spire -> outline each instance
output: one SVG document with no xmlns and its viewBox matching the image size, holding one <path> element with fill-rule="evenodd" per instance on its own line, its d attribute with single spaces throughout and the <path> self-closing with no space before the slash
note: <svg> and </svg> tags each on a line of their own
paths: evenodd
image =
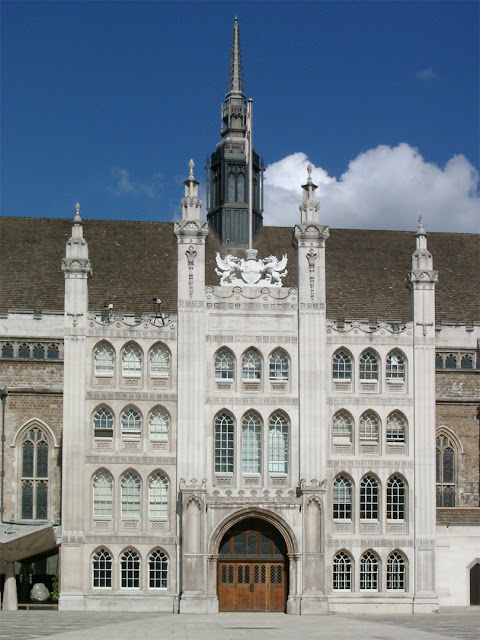
<svg viewBox="0 0 480 640">
<path fill-rule="evenodd" d="M 230 67 L 229 92 L 227 96 L 232 93 L 238 93 L 243 95 L 242 82 L 241 60 L 240 51 L 240 39 L 238 22 L 238 18 L 236 16 L 235 18 L 232 37 L 232 49 Z"/>
<path fill-rule="evenodd" d="M 239 27 L 237 17 L 235 17 L 232 36 L 232 45 L 230 65 L 229 86 L 229 90 L 226 96 L 225 103 L 222 107 L 221 113 L 222 125 L 222 137 L 229 136 L 238 139 L 243 139 L 245 135 L 246 115 L 246 108 L 245 97 L 243 93 L 242 80 Z"/>
<path fill-rule="evenodd" d="M 193 171 L 194 165 L 193 158 L 189 162 L 189 176 L 183 183 L 185 186 L 185 196 L 181 199 L 182 211 L 182 219 L 194 219 L 196 220 L 200 218 L 200 209 L 202 203 L 198 196 L 198 190 L 199 182 L 195 179 Z"/>
<path fill-rule="evenodd" d="M 317 185 L 313 184 L 312 175 L 313 168 L 310 162 L 307 167 L 308 178 L 306 184 L 302 185 L 303 192 L 303 201 L 300 205 L 301 219 L 301 223 L 312 222 L 317 223 L 319 222 L 318 215 L 320 204 L 316 199 L 316 193 Z"/>
</svg>

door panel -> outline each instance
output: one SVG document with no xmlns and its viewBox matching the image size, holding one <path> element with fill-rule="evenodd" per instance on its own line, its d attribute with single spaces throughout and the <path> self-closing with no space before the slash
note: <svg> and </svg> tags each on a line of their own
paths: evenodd
<svg viewBox="0 0 480 640">
<path fill-rule="evenodd" d="M 285 580 L 286 575 L 284 563 L 278 562 L 273 563 L 259 562 L 232 562 L 219 562 L 218 586 L 219 606 L 220 611 L 284 612 L 285 608 L 286 587 Z"/>
</svg>

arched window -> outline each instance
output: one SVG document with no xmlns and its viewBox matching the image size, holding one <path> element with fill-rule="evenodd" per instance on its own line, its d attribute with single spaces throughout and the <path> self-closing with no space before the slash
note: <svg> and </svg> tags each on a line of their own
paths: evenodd
<svg viewBox="0 0 480 640">
<path fill-rule="evenodd" d="M 363 521 L 365 519 L 372 520 L 378 520 L 378 483 L 376 479 L 369 475 L 367 475 L 361 480 L 360 497 L 360 517 Z"/>
<path fill-rule="evenodd" d="M 237 202 L 246 202 L 245 197 L 245 177 L 244 173 L 239 172 L 237 178 Z"/>
<path fill-rule="evenodd" d="M 446 356 L 445 363 L 445 367 L 448 369 L 455 369 L 457 365 L 457 359 L 455 355 L 453 354 L 449 354 Z"/>
<path fill-rule="evenodd" d="M 142 369 L 142 358 L 140 349 L 136 346 L 130 343 L 124 350 L 122 356 L 122 375 L 126 377 L 140 377 Z"/>
<path fill-rule="evenodd" d="M 215 380 L 234 380 L 234 360 L 231 352 L 225 349 L 223 349 L 217 353 L 215 360 Z"/>
<path fill-rule="evenodd" d="M 165 553 L 159 550 L 154 550 L 149 557 L 149 588 L 154 589 L 168 589 L 168 559 Z"/>
<path fill-rule="evenodd" d="M 236 180 L 234 172 L 230 172 L 228 173 L 227 184 L 227 201 L 230 202 L 235 202 L 235 186 Z"/>
<path fill-rule="evenodd" d="M 379 433 L 379 423 L 378 419 L 375 414 L 371 412 L 367 412 L 361 416 L 360 421 L 360 439 L 365 440 L 374 441 L 378 441 Z"/>
<path fill-rule="evenodd" d="M 393 552 L 388 556 L 387 565 L 387 590 L 405 591 L 406 587 L 406 561 L 402 554 L 398 552 Z"/>
<path fill-rule="evenodd" d="M 456 458 L 454 445 L 448 437 L 444 434 L 439 434 L 436 439 L 436 503 L 437 507 L 454 507 L 456 502 Z"/>
<path fill-rule="evenodd" d="M 443 367 L 443 359 L 442 354 L 438 353 L 436 353 L 435 358 L 435 365 L 436 369 L 442 369 Z"/>
<path fill-rule="evenodd" d="M 288 473 L 288 421 L 284 415 L 278 413 L 271 416 L 269 424 L 269 473 Z"/>
<path fill-rule="evenodd" d="M 249 413 L 244 416 L 242 423 L 242 473 L 260 473 L 261 455 L 261 429 L 260 420 L 256 414 Z"/>
<path fill-rule="evenodd" d="M 228 413 L 222 413 L 215 419 L 215 473 L 232 473 L 234 468 L 234 426 L 233 419 Z"/>
<path fill-rule="evenodd" d="M 371 352 L 368 351 L 363 353 L 360 359 L 360 380 L 378 380 L 378 361 L 375 355 Z"/>
<path fill-rule="evenodd" d="M 352 515 L 352 485 L 350 479 L 344 475 L 340 475 L 334 480 L 333 495 L 333 517 L 336 519 L 351 519 Z"/>
<path fill-rule="evenodd" d="M 49 448 L 46 436 L 42 429 L 38 427 L 32 427 L 24 437 L 22 447 L 21 505 L 21 520 L 48 520 L 48 488 L 49 466 Z"/>
<path fill-rule="evenodd" d="M 170 373 L 170 355 L 168 350 L 162 345 L 158 344 L 150 351 L 150 377 L 169 377 Z"/>
<path fill-rule="evenodd" d="M 125 588 L 138 589 L 140 586 L 140 559 L 136 551 L 132 549 L 128 549 L 122 554 L 120 563 L 121 565 L 121 589 Z"/>
<path fill-rule="evenodd" d="M 378 591 L 378 561 L 376 557 L 372 552 L 369 551 L 364 553 L 360 561 L 360 590 Z"/>
<path fill-rule="evenodd" d="M 286 355 L 283 351 L 277 350 L 271 355 L 270 360 L 269 367 L 270 373 L 269 375 L 271 380 L 285 381 L 288 380 L 288 359 Z"/>
<path fill-rule="evenodd" d="M 332 430 L 332 434 L 334 438 L 351 441 L 352 433 L 352 420 L 349 414 L 344 411 L 339 411 L 334 415 L 333 419 Z"/>
<path fill-rule="evenodd" d="M 260 357 L 257 352 L 251 350 L 246 353 L 243 358 L 242 371 L 242 376 L 244 380 L 250 380 L 259 381 L 261 378 L 261 361 Z"/>
<path fill-rule="evenodd" d="M 24 343 L 19 345 L 18 352 L 18 357 L 26 359 L 31 357 L 31 352 L 30 347 L 28 344 Z"/>
<path fill-rule="evenodd" d="M 351 380 L 351 372 L 352 368 L 351 363 L 351 359 L 350 355 L 343 351 L 339 351 L 334 355 L 333 360 L 333 378 L 336 380 Z"/>
<path fill-rule="evenodd" d="M 149 485 L 149 518 L 168 518 L 168 505 L 169 485 L 168 480 L 164 475 L 157 473 L 150 478 Z"/>
<path fill-rule="evenodd" d="M 111 588 L 112 584 L 112 560 L 110 552 L 105 549 L 100 549 L 93 554 L 92 561 L 92 576 L 93 588 Z"/>
<path fill-rule="evenodd" d="M 104 407 L 101 407 L 95 412 L 94 417 L 94 437 L 106 437 L 110 438 L 113 437 L 113 416 L 110 410 Z"/>
<path fill-rule="evenodd" d="M 114 353 L 112 348 L 107 344 L 101 344 L 94 350 L 94 373 L 98 376 L 113 376 L 114 368 Z"/>
<path fill-rule="evenodd" d="M 43 345 L 41 344 L 36 344 L 33 349 L 33 358 L 36 359 L 44 359 L 45 357 L 45 350 Z"/>
<path fill-rule="evenodd" d="M 343 551 L 336 554 L 333 560 L 333 590 L 351 591 L 352 587 L 352 563 L 350 557 Z"/>
<path fill-rule="evenodd" d="M 47 355 L 47 359 L 54 360 L 59 359 L 59 350 L 57 345 L 55 344 L 51 344 L 48 346 Z"/>
<path fill-rule="evenodd" d="M 387 442 L 392 443 L 405 443 L 406 421 L 404 417 L 396 411 L 390 415 L 387 419 L 386 430 L 386 438 Z"/>
<path fill-rule="evenodd" d="M 393 476 L 388 480 L 387 487 L 387 519 L 398 520 L 405 520 L 405 484 L 403 480 L 397 476 Z"/>
<path fill-rule="evenodd" d="M 135 472 L 129 471 L 123 477 L 121 483 L 121 517 L 140 517 L 140 479 Z"/>
<path fill-rule="evenodd" d="M 111 518 L 113 513 L 113 480 L 111 474 L 104 470 L 100 470 L 95 475 L 93 479 L 93 517 L 107 517 Z"/>
<path fill-rule="evenodd" d="M 403 356 L 396 352 L 394 352 L 388 355 L 386 365 L 386 376 L 388 380 L 397 381 L 403 381 L 405 378 L 405 366 Z"/>
<path fill-rule="evenodd" d="M 164 441 L 168 441 L 169 437 L 169 427 L 170 421 L 169 416 L 163 408 L 157 407 L 159 408 L 154 409 L 150 415 L 149 422 L 149 431 L 151 440 Z"/>
<path fill-rule="evenodd" d="M 139 412 L 132 408 L 128 408 L 122 415 L 121 421 L 122 429 L 122 436 L 125 437 L 139 438 L 141 431 L 141 418 Z"/>
<path fill-rule="evenodd" d="M 14 352 L 13 345 L 9 343 L 6 343 L 2 345 L 2 358 L 13 358 L 14 356 Z"/>
<path fill-rule="evenodd" d="M 473 359 L 472 357 L 468 355 L 464 355 L 461 360 L 461 368 L 464 369 L 472 369 L 473 367 Z"/>
</svg>

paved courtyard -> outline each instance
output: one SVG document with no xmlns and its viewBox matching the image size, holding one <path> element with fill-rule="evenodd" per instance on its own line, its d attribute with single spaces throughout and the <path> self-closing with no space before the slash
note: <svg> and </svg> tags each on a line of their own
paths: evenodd
<svg viewBox="0 0 480 640">
<path fill-rule="evenodd" d="M 442 611 L 438 614 L 425 615 L 359 616 L 336 615 L 318 616 L 289 616 L 282 614 L 247 614 L 226 613 L 215 615 L 191 615 L 120 613 L 74 613 L 47 611 L 0 612 L 0 640 L 31 640 L 36 638 L 62 640 L 134 640 L 138 639 L 145 640 L 295 640 L 300 637 L 304 640 L 335 640 L 339 639 L 360 640 L 430 640 L 446 638 L 456 638 L 468 640 L 480 640 L 480 607 Z"/>
</svg>

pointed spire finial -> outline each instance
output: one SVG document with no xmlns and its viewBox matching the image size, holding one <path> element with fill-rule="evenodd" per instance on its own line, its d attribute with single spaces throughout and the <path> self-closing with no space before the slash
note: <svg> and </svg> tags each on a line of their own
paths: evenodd
<svg viewBox="0 0 480 640">
<path fill-rule="evenodd" d="M 74 223 L 82 223 L 82 220 L 80 214 L 81 205 L 77 202 L 75 206 L 75 209 L 76 213 L 74 219 Z"/>
<path fill-rule="evenodd" d="M 240 40 L 238 22 L 237 16 L 235 18 L 232 37 L 232 49 L 230 69 L 229 92 L 239 93 L 243 94 L 242 83 L 241 58 L 240 53 Z"/>
<path fill-rule="evenodd" d="M 312 175 L 313 167 L 311 163 L 310 162 L 307 166 L 307 169 L 308 177 L 307 181 L 309 184 L 312 183 Z"/>
<path fill-rule="evenodd" d="M 418 229 L 416 235 L 419 236 L 421 235 L 426 236 L 427 234 L 424 228 L 424 220 L 423 215 L 420 215 L 418 219 Z"/>
<path fill-rule="evenodd" d="M 195 180 L 194 179 L 193 169 L 195 165 L 195 164 L 193 160 L 194 159 L 190 159 L 189 164 L 189 168 L 190 172 L 189 173 L 189 179 Z"/>
</svg>

